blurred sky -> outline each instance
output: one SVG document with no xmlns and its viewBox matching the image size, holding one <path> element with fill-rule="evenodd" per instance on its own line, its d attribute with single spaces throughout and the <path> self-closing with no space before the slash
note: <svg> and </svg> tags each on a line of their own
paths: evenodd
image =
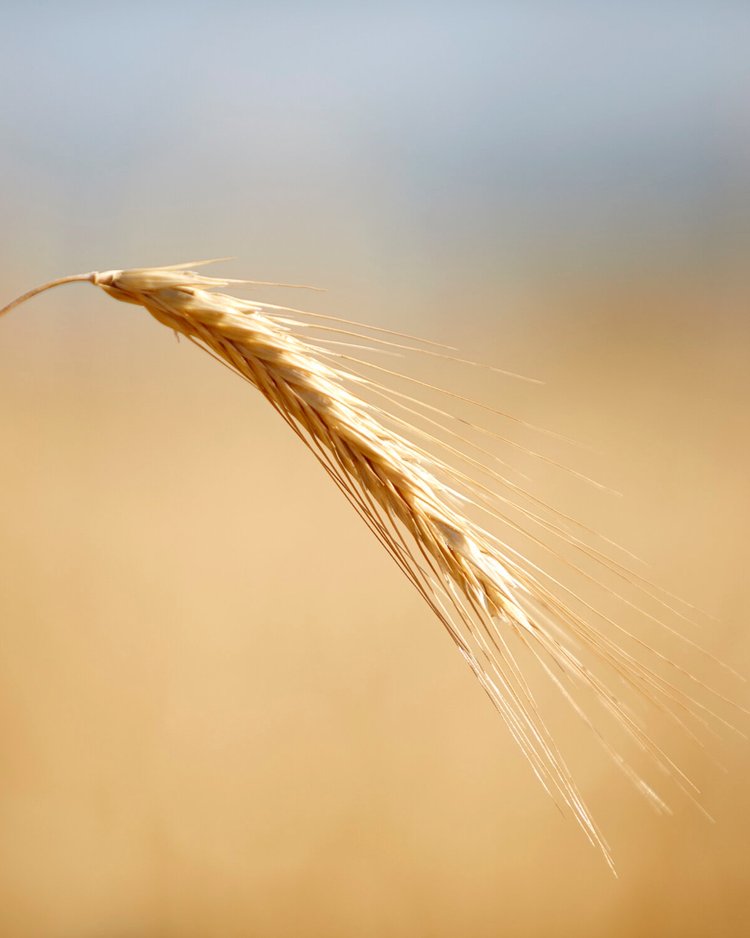
<svg viewBox="0 0 750 938">
<path fill-rule="evenodd" d="M 283 257 L 304 258 L 317 277 L 336 269 L 335 246 L 346 245 L 354 272 L 407 278 L 425 266 L 469 279 L 496 271 L 511 277 L 519 267 L 602 266 L 614 258 L 647 266 L 657 254 L 690 265 L 695 257 L 727 252 L 747 230 L 749 199 L 750 8 L 745 2 L 379 4 L 305 3 L 10 3 L 4 4 L 0 70 L 6 91 L 0 102 L 0 189 L 6 217 L 2 247 L 6 259 L 28 249 L 60 253 L 60 267 L 122 264 L 231 253 L 267 269 Z"/>
</svg>

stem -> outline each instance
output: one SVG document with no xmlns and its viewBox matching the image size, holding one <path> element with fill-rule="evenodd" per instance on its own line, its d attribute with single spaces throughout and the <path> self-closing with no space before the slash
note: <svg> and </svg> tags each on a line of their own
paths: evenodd
<svg viewBox="0 0 750 938">
<path fill-rule="evenodd" d="M 0 310 L 0 317 L 35 296 L 45 291 L 64 284 L 76 282 L 95 282 L 96 272 L 73 275 L 53 280 L 31 290 L 15 299 Z"/>
</svg>

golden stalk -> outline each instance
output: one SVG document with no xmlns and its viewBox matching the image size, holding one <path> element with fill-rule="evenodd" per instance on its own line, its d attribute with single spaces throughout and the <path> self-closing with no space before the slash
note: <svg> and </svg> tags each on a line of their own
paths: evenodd
<svg viewBox="0 0 750 938">
<path fill-rule="evenodd" d="M 415 440 L 428 438 L 470 465 L 482 465 L 465 450 L 437 439 L 402 414 L 410 413 L 433 425 L 439 410 L 396 390 L 385 388 L 350 368 L 358 360 L 333 348 L 338 340 L 315 342 L 308 338 L 315 324 L 300 321 L 303 311 L 249 301 L 214 291 L 236 281 L 207 277 L 181 266 L 95 272 L 58 279 L 30 291 L 1 310 L 1 315 L 35 295 L 64 283 L 88 281 L 120 301 L 140 305 L 161 323 L 190 340 L 251 383 L 302 440 L 439 619 L 480 682 L 545 788 L 570 809 L 591 841 L 600 847 L 611 866 L 610 853 L 537 709 L 534 697 L 509 643 L 520 640 L 587 724 L 590 717 L 573 697 L 574 688 L 586 689 L 656 763 L 687 790 L 691 785 L 639 725 L 630 710 L 599 673 L 603 669 L 683 723 L 689 714 L 704 722 L 709 710 L 573 609 L 572 593 L 467 515 L 467 504 L 480 508 L 491 517 L 517 527 L 497 506 L 507 500 Z M 523 509 L 524 517 L 672 610 L 681 614 L 648 582 L 542 514 L 543 503 L 535 499 L 536 507 Z M 635 774 L 607 741 L 599 737 L 617 763 L 657 807 L 666 807 L 652 789 Z M 364 339 L 351 322 L 320 316 L 328 333 Z M 408 337 L 381 329 L 380 344 L 404 350 Z M 419 350 L 438 357 L 450 357 L 433 342 Z M 522 489 L 491 470 L 484 470 L 515 492 Z M 391 403 L 390 409 L 366 399 L 366 390 Z M 609 618 L 610 627 L 625 631 Z"/>
</svg>

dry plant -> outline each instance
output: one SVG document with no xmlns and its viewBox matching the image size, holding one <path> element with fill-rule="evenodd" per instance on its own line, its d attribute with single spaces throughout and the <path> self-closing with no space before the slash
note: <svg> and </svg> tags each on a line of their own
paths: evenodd
<svg viewBox="0 0 750 938">
<path fill-rule="evenodd" d="M 425 400 L 428 384 L 354 356 L 357 347 L 392 352 L 409 351 L 457 361 L 448 347 L 393 331 L 291 308 L 245 300 L 213 290 L 231 283 L 255 283 L 202 276 L 185 266 L 115 270 L 64 277 L 31 291 L 0 310 L 0 315 L 40 292 L 65 283 L 88 281 L 120 301 L 143 306 L 161 323 L 196 344 L 253 385 L 309 449 L 438 618 L 483 687 L 545 789 L 570 810 L 586 834 L 612 865 L 609 851 L 538 708 L 527 672 L 533 660 L 592 730 L 619 767 L 659 810 L 668 810 L 662 798 L 629 765 L 594 718 L 606 713 L 655 764 L 692 798 L 698 791 L 645 729 L 628 700 L 629 695 L 646 698 L 694 737 L 693 721 L 706 728 L 712 719 L 727 722 L 699 698 L 712 692 L 670 655 L 652 648 L 549 571 L 491 532 L 493 525 L 521 534 L 589 582 L 600 582 L 608 593 L 678 635 L 662 618 L 671 615 L 686 619 L 693 609 L 611 556 L 617 547 L 543 502 L 496 468 L 495 457 L 470 434 L 498 435 Z M 411 395 L 374 375 L 410 380 L 420 389 Z M 642 597 L 634 601 L 611 584 L 617 579 Z M 453 400 L 493 409 L 446 390 Z M 640 608 L 648 604 L 661 606 L 658 616 Z M 585 564 L 594 564 L 601 575 L 588 573 Z M 473 520 L 480 511 L 487 521 Z M 699 647 L 685 637 L 693 652 Z M 521 668 L 519 654 L 529 662 Z"/>
</svg>

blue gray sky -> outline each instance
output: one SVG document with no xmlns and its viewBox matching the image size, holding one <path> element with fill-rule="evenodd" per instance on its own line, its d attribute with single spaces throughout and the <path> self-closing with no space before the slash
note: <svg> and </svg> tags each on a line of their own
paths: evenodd
<svg viewBox="0 0 750 938">
<path fill-rule="evenodd" d="M 243 252 L 272 267 L 282 248 L 325 273 L 342 252 L 370 258 L 375 267 L 404 262 L 499 264 L 508 268 L 530 256 L 595 263 L 611 253 L 700 255 L 736 244 L 750 205 L 750 5 L 719 2 L 574 2 L 358 4 L 314 3 L 5 3 L 0 41 L 0 199 L 14 226 L 1 237 L 6 257 L 45 240 L 44 250 L 73 263 L 81 254 L 105 264 L 113 254 L 135 263 L 152 256 Z"/>
</svg>

